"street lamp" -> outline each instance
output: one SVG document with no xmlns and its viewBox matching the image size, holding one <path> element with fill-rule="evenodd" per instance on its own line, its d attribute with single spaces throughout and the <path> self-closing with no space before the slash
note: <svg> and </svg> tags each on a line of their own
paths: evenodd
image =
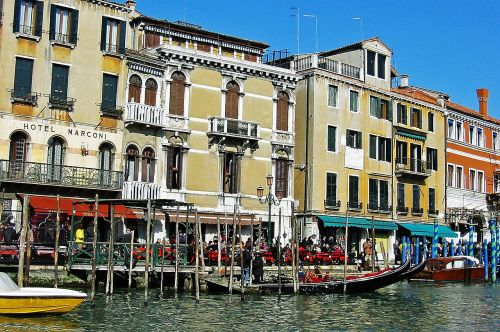
<svg viewBox="0 0 500 332">
<path fill-rule="evenodd" d="M 257 188 L 257 195 L 259 199 L 259 203 L 264 204 L 268 204 L 268 222 L 267 226 L 268 244 L 270 246 L 272 245 L 271 226 L 271 209 L 272 205 L 279 206 L 283 196 L 283 192 L 280 188 L 276 193 L 276 197 L 272 193 L 273 176 L 269 174 L 266 178 L 266 182 L 268 187 L 268 194 L 264 197 L 264 189 L 261 184 Z"/>
</svg>

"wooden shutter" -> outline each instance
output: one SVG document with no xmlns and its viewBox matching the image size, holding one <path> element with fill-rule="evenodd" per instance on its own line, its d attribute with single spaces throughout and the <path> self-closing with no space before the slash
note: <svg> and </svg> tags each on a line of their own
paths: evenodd
<svg viewBox="0 0 500 332">
<path fill-rule="evenodd" d="M 20 28 L 20 14 L 21 0 L 15 0 L 14 10 L 13 27 L 13 31 L 14 33 L 19 32 Z"/>
<path fill-rule="evenodd" d="M 376 154 L 377 146 L 377 137 L 373 135 L 370 135 L 369 138 L 370 142 L 368 143 L 370 144 L 369 151 L 369 155 L 371 159 L 376 159 L 377 157 L 377 152 Z"/>
<path fill-rule="evenodd" d="M 56 11 L 57 7 L 55 5 L 51 5 L 50 12 L 50 22 L 49 39 L 51 40 L 55 40 L 55 36 L 56 16 Z"/>
<path fill-rule="evenodd" d="M 35 30 L 35 36 L 41 37 L 42 36 L 43 18 L 43 8 L 44 4 L 43 1 L 36 1 L 36 5 Z"/>
<path fill-rule="evenodd" d="M 118 77 L 112 75 L 104 74 L 103 75 L 103 82 L 102 101 L 103 108 L 112 109 L 116 108 L 116 101 L 117 85 Z"/>
<path fill-rule="evenodd" d="M 380 208 L 384 210 L 388 210 L 389 205 L 388 201 L 388 182 L 383 180 L 382 179 L 379 183 L 380 189 L 380 200 L 379 204 Z"/>
<path fill-rule="evenodd" d="M 422 112 L 421 110 L 417 110 L 418 122 L 418 128 L 422 128 Z"/>
<path fill-rule="evenodd" d="M 119 34 L 119 48 L 118 52 L 121 54 L 124 54 L 125 52 L 125 48 L 126 30 L 126 23 L 125 21 L 121 21 L 120 23 Z"/>
<path fill-rule="evenodd" d="M 145 98 L 145 104 L 148 105 L 152 106 L 156 106 L 156 97 L 158 86 L 158 85 L 155 80 L 150 78 L 146 81 Z"/>
<path fill-rule="evenodd" d="M 399 182 L 397 186 L 398 190 L 398 194 L 397 201 L 398 207 L 404 207 L 405 205 L 405 191 L 404 184 L 400 183 Z"/>
<path fill-rule="evenodd" d="M 106 49 L 106 45 L 107 43 L 106 38 L 107 26 L 108 18 L 103 16 L 102 18 L 101 33 L 101 51 L 105 51 Z"/>
<path fill-rule="evenodd" d="M 278 92 L 277 111 L 276 126 L 277 130 L 288 131 L 288 101 L 288 96 L 284 93 L 280 92 L 279 94 Z"/>
<path fill-rule="evenodd" d="M 356 147 L 357 149 L 361 149 L 362 147 L 362 133 L 360 132 L 356 132 Z"/>
<path fill-rule="evenodd" d="M 134 74 L 129 79 L 129 81 L 128 102 L 131 102 L 140 103 L 142 83 L 142 81 L 139 76 Z"/>
<path fill-rule="evenodd" d="M 75 44 L 76 46 L 78 39 L 78 33 L 79 15 L 79 11 L 75 9 L 72 9 L 70 13 L 70 43 Z"/>
<path fill-rule="evenodd" d="M 276 184 L 275 189 L 276 189 L 275 193 L 276 195 L 281 188 L 283 197 L 285 199 L 288 195 L 288 185 L 287 187 L 288 181 L 288 161 L 283 159 L 277 159 L 276 162 Z"/>
<path fill-rule="evenodd" d="M 327 146 L 328 151 L 335 152 L 336 150 L 336 127 L 330 126 L 328 126 L 328 148 Z"/>
<path fill-rule="evenodd" d="M 393 120 L 393 102 L 390 100 L 388 100 L 387 103 L 387 115 L 386 119 L 392 122 Z"/>
<path fill-rule="evenodd" d="M 429 188 L 429 210 L 435 210 L 435 189 L 433 188 Z"/>
<path fill-rule="evenodd" d="M 34 60 L 21 58 L 16 58 L 15 74 L 14 87 L 14 93 L 16 97 L 26 97 L 27 94 L 31 93 L 32 83 L 33 61 Z"/>
<path fill-rule="evenodd" d="M 52 71 L 52 79 L 51 96 L 59 99 L 63 100 L 67 98 L 68 76 L 69 67 L 61 65 L 54 64 Z"/>
<path fill-rule="evenodd" d="M 392 158 L 392 143 L 391 139 L 385 139 L 386 157 L 386 161 L 390 162 Z"/>
<path fill-rule="evenodd" d="M 237 84 L 233 82 L 229 82 L 227 86 L 226 98 L 225 107 L 225 116 L 226 118 L 237 119 L 238 117 L 238 106 L 239 92 L 239 88 Z"/>
<path fill-rule="evenodd" d="M 185 81 L 185 77 L 181 72 L 177 72 L 172 75 L 172 80 L 170 90 L 169 113 L 174 115 L 183 116 L 184 114 L 184 103 Z"/>
</svg>

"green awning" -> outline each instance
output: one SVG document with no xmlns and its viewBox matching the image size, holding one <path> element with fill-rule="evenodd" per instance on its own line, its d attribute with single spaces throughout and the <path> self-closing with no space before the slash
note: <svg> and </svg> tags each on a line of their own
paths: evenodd
<svg viewBox="0 0 500 332">
<path fill-rule="evenodd" d="M 425 135 L 421 135 L 413 133 L 406 132 L 400 131 L 396 131 L 396 135 L 397 135 L 413 139 L 423 141 L 427 140 Z"/>
<path fill-rule="evenodd" d="M 373 227 L 380 230 L 396 230 L 397 226 L 395 222 L 382 220 L 375 220 L 372 222 L 371 218 L 353 217 L 348 217 L 348 227 L 354 227 L 370 229 Z M 346 220 L 346 216 L 332 216 L 323 215 L 317 217 L 324 222 L 324 227 L 345 227 Z"/>
<path fill-rule="evenodd" d="M 434 224 L 424 224 L 416 223 L 418 224 L 408 223 L 398 223 L 399 226 L 408 231 L 415 236 L 423 236 L 434 237 Z M 441 237 L 455 238 L 459 236 L 448 227 L 443 225 L 438 225 L 438 236 Z"/>
</svg>

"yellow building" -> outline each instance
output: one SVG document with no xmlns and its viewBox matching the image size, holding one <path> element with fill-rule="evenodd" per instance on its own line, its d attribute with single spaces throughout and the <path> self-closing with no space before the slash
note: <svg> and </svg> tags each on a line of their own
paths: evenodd
<svg viewBox="0 0 500 332">
<path fill-rule="evenodd" d="M 127 51 L 126 59 L 128 67 L 124 120 L 125 126 L 123 150 L 125 157 L 125 179 L 123 195 L 127 198 L 154 198 L 173 199 L 194 204 L 202 221 L 205 240 L 210 242 L 217 233 L 216 224 L 218 219 L 224 232 L 224 223 L 232 224 L 233 211 L 238 210 L 242 220 L 245 237 L 249 235 L 251 220 L 256 224 L 262 219 L 265 237 L 267 237 L 268 205 L 259 203 L 256 190 L 259 185 L 266 185 L 266 176 L 271 175 L 274 181 L 270 189 L 273 196 L 281 192 L 283 197 L 279 205 L 272 205 L 270 229 L 273 237 L 277 235 L 279 207 L 282 211 L 282 232 L 288 234 L 293 198 L 294 127 L 295 89 L 299 77 L 289 70 L 263 64 L 262 57 L 268 45 L 261 43 L 208 31 L 194 25 L 182 22 L 169 22 L 143 16 L 130 20 L 134 38 L 132 50 Z M 164 222 L 155 232 L 156 239 L 171 235 L 175 223 Z"/>
<path fill-rule="evenodd" d="M 348 234 L 349 250 L 360 253 L 365 238 L 372 236 L 371 229 L 375 229 L 376 247 L 380 260 L 383 252 L 391 254 L 398 226 L 395 221 L 403 218 L 403 214 L 397 212 L 398 200 L 398 190 L 404 182 L 404 207 L 415 207 L 406 214 L 412 222 L 421 222 L 437 216 L 437 210 L 443 211 L 444 181 L 441 164 L 437 171 L 412 172 L 412 165 L 406 172 L 396 148 L 401 142 L 418 138 L 418 144 L 408 143 L 407 150 L 404 161 L 408 164 L 413 161 L 420 166 L 426 165 L 426 148 L 437 150 L 438 158 L 435 162 L 444 163 L 443 114 L 439 106 L 425 104 L 391 91 L 391 81 L 398 73 L 391 67 L 392 51 L 378 38 L 374 38 L 330 51 L 294 57 L 289 66 L 304 76 L 297 88 L 296 125 L 296 164 L 303 164 L 295 170 L 295 194 L 300 203 L 300 209 L 303 214 L 303 236 L 315 241 L 327 239 L 343 245 L 346 219 L 350 225 Z M 421 110 L 421 121 L 426 121 L 428 113 L 434 114 L 433 131 L 429 132 L 427 127 L 415 128 L 396 122 L 396 111 L 401 103 Z M 434 205 L 428 205 L 428 189 L 434 190 Z M 413 185 L 418 185 L 419 198 L 412 202 L 411 190 L 417 191 Z M 421 153 L 415 151 L 417 144 Z"/>
<path fill-rule="evenodd" d="M 92 197 L 97 193 L 102 197 L 119 197 L 122 190 L 122 125 L 121 116 L 126 82 L 125 49 L 130 41 L 128 23 L 135 2 L 129 1 L 124 5 L 102 0 L 43 1 L 21 0 L 3 1 L 0 31 L 0 60 L 2 75 L 0 83 L 0 184 L 11 200 L 16 193 L 23 193 L 70 197 Z M 49 210 L 54 206 L 34 206 L 36 200 L 32 200 L 34 209 Z M 14 211 L 20 209 L 15 199 L 11 207 Z"/>
</svg>

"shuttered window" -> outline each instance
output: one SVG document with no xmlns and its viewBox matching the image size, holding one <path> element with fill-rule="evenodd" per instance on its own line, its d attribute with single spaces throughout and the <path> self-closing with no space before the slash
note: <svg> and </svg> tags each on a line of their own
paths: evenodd
<svg viewBox="0 0 500 332">
<path fill-rule="evenodd" d="M 407 106 L 399 103 L 397 105 L 397 122 L 403 124 L 407 125 L 407 116 L 408 118 L 407 111 Z"/>
<path fill-rule="evenodd" d="M 117 91 L 118 77 L 113 75 L 103 74 L 103 78 L 102 101 L 102 109 L 107 110 L 112 110 L 116 109 L 116 97 Z"/>
<path fill-rule="evenodd" d="M 279 130 L 284 131 L 288 131 L 288 118 L 289 102 L 289 98 L 287 94 L 283 92 L 279 92 L 277 96 L 277 104 L 276 125 L 276 129 Z"/>
<path fill-rule="evenodd" d="M 375 117 L 384 119 L 388 120 L 392 120 L 392 101 L 383 99 L 372 96 L 370 96 L 370 115 Z"/>
<path fill-rule="evenodd" d="M 378 77 L 382 79 L 385 79 L 385 70 L 386 56 L 385 56 L 381 54 L 377 54 L 378 56 L 377 68 L 378 73 Z"/>
<path fill-rule="evenodd" d="M 376 159 L 377 157 L 377 136 L 371 135 L 369 137 L 370 143 L 369 141 L 370 146 L 369 151 L 369 157 L 372 159 Z"/>
<path fill-rule="evenodd" d="M 100 145 L 99 152 L 99 167 L 101 171 L 100 174 L 101 181 L 101 185 L 107 186 L 111 185 L 112 177 L 111 173 L 113 161 L 112 147 L 109 144 L 105 143 Z"/>
<path fill-rule="evenodd" d="M 13 32 L 31 36 L 42 37 L 43 15 L 43 8 L 44 4 L 43 1 L 27 0 L 15 0 L 14 9 Z"/>
<path fill-rule="evenodd" d="M 437 171 L 438 167 L 437 153 L 437 149 L 429 148 L 427 148 L 427 161 L 429 166 L 432 170 Z"/>
<path fill-rule="evenodd" d="M 333 85 L 329 85 L 328 88 L 328 106 L 332 107 L 336 107 L 338 102 L 338 87 Z"/>
<path fill-rule="evenodd" d="M 53 64 L 52 71 L 51 99 L 52 98 L 56 100 L 65 101 L 67 98 L 68 83 L 69 67 L 63 65 Z"/>
<path fill-rule="evenodd" d="M 420 129 L 422 129 L 422 112 L 420 109 L 412 108 L 411 111 L 411 126 L 416 127 Z"/>
<path fill-rule="evenodd" d="M 356 176 L 349 176 L 349 206 L 355 208 L 357 208 L 359 204 L 358 196 L 359 190 L 359 178 Z"/>
<path fill-rule="evenodd" d="M 126 22 L 107 17 L 102 17 L 101 40 L 101 50 L 105 52 L 113 53 L 124 54 L 125 50 L 126 24 Z"/>
<path fill-rule="evenodd" d="M 430 112 L 429 111 L 427 120 L 428 124 L 428 131 L 430 132 L 434 132 L 434 113 Z"/>
<path fill-rule="evenodd" d="M 145 104 L 148 105 L 152 106 L 156 106 L 156 99 L 158 87 L 157 83 L 154 79 L 150 78 L 146 80 L 145 95 Z"/>
<path fill-rule="evenodd" d="M 51 181 L 59 181 L 61 180 L 63 159 L 64 148 L 64 144 L 61 138 L 56 137 L 52 137 L 48 142 L 48 150 L 47 159 L 48 169 L 47 167 L 48 175 L 48 179 Z"/>
<path fill-rule="evenodd" d="M 76 44 L 78 39 L 78 29 L 79 11 L 75 9 L 72 9 L 55 5 L 51 5 L 50 18 L 50 27 L 49 36 L 50 40 L 65 44 Z"/>
<path fill-rule="evenodd" d="M 146 31 L 145 34 L 145 47 L 147 48 L 151 48 L 159 46 L 160 44 L 161 35 L 157 33 L 150 31 Z"/>
<path fill-rule="evenodd" d="M 276 180 L 275 193 L 277 196 L 280 190 L 283 198 L 289 197 L 288 196 L 288 160 L 284 159 L 277 159 L 276 162 Z"/>
<path fill-rule="evenodd" d="M 197 42 L 197 50 L 203 51 L 206 52 L 211 52 L 211 45 L 207 43 L 199 42 Z"/>
<path fill-rule="evenodd" d="M 129 79 L 129 81 L 128 102 L 132 102 L 139 103 L 141 102 L 141 96 L 142 82 L 141 78 L 137 75 L 133 74 Z"/>
<path fill-rule="evenodd" d="M 397 203 L 398 207 L 405 207 L 405 185 L 402 183 L 398 183 L 397 186 Z"/>
<path fill-rule="evenodd" d="M 336 150 L 336 127 L 332 126 L 328 126 L 328 148 L 327 146 L 328 151 L 333 152 L 337 151 Z"/>
<path fill-rule="evenodd" d="M 358 131 L 346 129 L 346 144 L 347 146 L 352 148 L 361 149 L 362 139 L 362 133 Z"/>
<path fill-rule="evenodd" d="M 170 90 L 169 113 L 171 114 L 180 116 L 184 115 L 184 103 L 185 81 L 185 76 L 179 72 L 175 72 L 172 76 L 172 80 L 170 86 Z"/>
<path fill-rule="evenodd" d="M 429 188 L 429 210 L 434 211 L 435 211 L 436 207 L 435 202 L 435 189 L 433 188 Z"/>
<path fill-rule="evenodd" d="M 236 119 L 238 118 L 238 113 L 239 91 L 239 86 L 234 82 L 229 82 L 226 87 L 225 113 L 225 117 L 227 118 Z"/>
<path fill-rule="evenodd" d="M 32 84 L 33 60 L 29 59 L 21 58 L 16 58 L 15 72 L 13 97 L 16 98 L 22 98 L 20 99 L 27 98 L 31 94 Z"/>
<path fill-rule="evenodd" d="M 350 90 L 350 111 L 353 112 L 358 112 L 359 108 L 359 93 L 356 91 Z"/>
<path fill-rule="evenodd" d="M 167 189 L 181 189 L 182 169 L 182 150 L 181 146 L 170 146 L 167 151 Z"/>
<path fill-rule="evenodd" d="M 337 203 L 337 174 L 333 173 L 327 173 L 326 182 L 326 205 L 329 206 L 335 206 Z"/>
<path fill-rule="evenodd" d="M 371 76 L 375 76 L 375 63 L 376 53 L 371 51 L 367 51 L 367 74 Z"/>
<path fill-rule="evenodd" d="M 16 132 L 11 135 L 9 160 L 12 162 L 26 162 L 27 139 L 27 135 L 21 132 Z"/>
<path fill-rule="evenodd" d="M 379 196 L 378 187 L 378 180 L 376 179 L 369 179 L 369 206 L 368 208 L 373 210 L 377 210 L 379 207 L 378 194 Z"/>
<path fill-rule="evenodd" d="M 224 155 L 223 166 L 223 189 L 224 193 L 231 193 L 233 194 L 238 192 L 238 184 L 239 168 L 237 154 L 233 153 L 226 152 Z"/>
<path fill-rule="evenodd" d="M 388 181 L 382 180 L 380 180 L 379 185 L 380 195 L 379 206 L 380 210 L 387 211 L 389 210 L 389 194 Z"/>
<path fill-rule="evenodd" d="M 127 147 L 126 155 L 125 174 L 125 181 L 138 181 L 139 165 L 139 152 L 138 148 L 134 145 L 131 145 Z"/>
<path fill-rule="evenodd" d="M 413 185 L 412 189 L 413 195 L 413 209 L 420 209 L 420 186 L 418 185 Z"/>
<path fill-rule="evenodd" d="M 143 152 L 142 157 L 142 169 L 141 174 L 142 182 L 154 183 L 155 177 L 155 166 L 156 162 L 155 158 L 155 154 L 154 150 L 150 148 L 146 148 Z"/>
</svg>

